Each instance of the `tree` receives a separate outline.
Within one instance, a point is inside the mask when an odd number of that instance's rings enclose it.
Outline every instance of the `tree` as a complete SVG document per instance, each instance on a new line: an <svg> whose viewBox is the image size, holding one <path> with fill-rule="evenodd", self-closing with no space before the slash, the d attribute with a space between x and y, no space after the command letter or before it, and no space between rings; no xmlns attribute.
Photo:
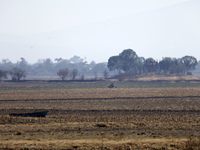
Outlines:
<svg viewBox="0 0 200 150"><path fill-rule="evenodd" d="M15 65L8 59L2 59L2 62L0 64L0 68L3 70L8 70L12 69Z"/></svg>
<svg viewBox="0 0 200 150"><path fill-rule="evenodd" d="M118 70L119 72L119 74L121 74L121 70L125 72L127 74L131 75L139 72L140 73L141 73L143 69L144 59L142 57L138 57L138 56L135 51L134 51L131 49L126 49L122 51L118 56L114 56L110 57L108 61L108 65L107 65L110 71Z"/></svg>
<svg viewBox="0 0 200 150"><path fill-rule="evenodd" d="M54 64L50 58L45 59L43 60L43 64L46 69L46 70L51 71L53 71L54 65Z"/></svg>
<svg viewBox="0 0 200 150"><path fill-rule="evenodd" d="M162 59L163 60L159 62L159 64L160 70L164 72L165 73L171 72L170 71L170 67L175 63L175 59L173 59L170 57L165 57Z"/></svg>
<svg viewBox="0 0 200 150"><path fill-rule="evenodd" d="M121 61L119 56L113 56L109 58L107 66L108 67L110 71L118 70L119 74L121 71Z"/></svg>
<svg viewBox="0 0 200 150"><path fill-rule="evenodd" d="M140 75L144 70L145 57L144 59L144 57L138 57L137 63L138 61L137 65L138 63L138 69Z"/></svg>
<svg viewBox="0 0 200 150"><path fill-rule="evenodd" d="M7 79L7 71L1 70L0 71L0 80L4 79L2 78Z"/></svg>
<svg viewBox="0 0 200 150"><path fill-rule="evenodd" d="M81 57L74 55L76 56L74 56L71 58L70 59L71 63L79 63L84 62L84 58L83 60Z"/></svg>
<svg viewBox="0 0 200 150"><path fill-rule="evenodd" d="M97 75L100 74L102 74L104 71L105 70L107 69L107 64L105 63L99 63L95 65L92 69L93 73Z"/></svg>
<svg viewBox="0 0 200 150"><path fill-rule="evenodd" d="M66 67L67 65L69 67L70 65L70 61L66 59L58 58L57 58L53 61L57 62L54 64L54 69L57 70L59 70Z"/></svg>
<svg viewBox="0 0 200 150"><path fill-rule="evenodd" d="M131 49L126 49L124 50L123 51L123 52L119 54L120 59L122 66L121 64L121 69L126 73L136 73L138 70L138 57L136 53L136 52Z"/></svg>
<svg viewBox="0 0 200 150"><path fill-rule="evenodd" d="M25 58L22 57L21 59L20 57L21 61L18 61L17 65L19 69L20 68L24 70L28 69L29 65L28 67L28 63Z"/></svg>
<svg viewBox="0 0 200 150"><path fill-rule="evenodd" d="M152 58L147 58L145 61L145 69L147 69L147 72L156 72L158 69L158 63Z"/></svg>
<svg viewBox="0 0 200 150"><path fill-rule="evenodd" d="M187 69L185 65L177 61L177 62L172 64L169 69L170 73L173 74L175 73L180 74L184 74Z"/></svg>
<svg viewBox="0 0 200 150"><path fill-rule="evenodd" d="M69 69L67 68L63 69L60 69L57 73L57 74L62 80L63 82L65 80L69 73Z"/></svg>
<svg viewBox="0 0 200 150"><path fill-rule="evenodd" d="M53 76L51 75L55 75L57 70L61 69L62 68L56 69L55 70L55 66L54 63L50 60L52 59L48 58L46 59L40 59L36 62L38 63L33 64L32 67L32 73L35 75L45 75L45 76L49 75Z"/></svg>
<svg viewBox="0 0 200 150"><path fill-rule="evenodd" d="M12 81L19 81L22 79L20 78L25 78L26 77L26 73L25 70L23 70L19 68L16 67L12 69L9 73L11 75L12 79Z"/></svg>
<svg viewBox="0 0 200 150"><path fill-rule="evenodd" d="M186 69L187 73L190 71L188 70L192 70L196 68L195 67L197 64L197 59L195 57L191 56L185 56L181 58L180 61L180 62L186 66Z"/></svg>
<svg viewBox="0 0 200 150"><path fill-rule="evenodd" d="M71 73L72 77L73 81L74 80L78 73L78 70L77 69L73 69Z"/></svg>

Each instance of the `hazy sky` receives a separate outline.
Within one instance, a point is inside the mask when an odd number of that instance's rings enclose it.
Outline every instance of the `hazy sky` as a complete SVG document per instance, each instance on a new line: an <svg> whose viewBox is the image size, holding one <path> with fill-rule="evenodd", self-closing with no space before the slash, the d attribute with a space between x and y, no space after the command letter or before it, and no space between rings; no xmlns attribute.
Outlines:
<svg viewBox="0 0 200 150"><path fill-rule="evenodd" d="M102 21L114 18L121 16L131 15L137 13L159 8L178 3L183 2L188 0L0 0L0 33L8 33L22 35L26 35L30 34L46 32L73 26Z"/></svg>
<svg viewBox="0 0 200 150"><path fill-rule="evenodd" d="M192 54L197 56L197 50L200 50L200 48L198 44L194 46L194 43L184 43L186 39L178 40L176 45L164 42L168 41L173 43L173 41L169 41L169 36L162 40L158 44L162 43L162 47L165 47L163 53L161 48L154 44L151 44L150 40L158 40L164 37L159 37L158 33L162 33L164 26L157 15L157 18L151 18L150 25L148 27L148 15L154 16L154 11L165 9L169 7L193 1L198 2L195 0L0 0L0 48L1 54L0 59L7 58L13 61L19 60L21 56L25 58L30 62L35 62L39 59L50 58L54 59L60 57L68 59L74 55L85 57L89 61L94 60L98 62L108 60L109 56L118 55L123 49L132 48L139 55L159 59L165 56L179 57L181 52L181 56ZM130 24L137 24L137 21L143 24L139 30L133 29L129 26L122 26L119 22L126 19L130 20ZM192 12L187 8L189 14L183 14L181 22L184 18L184 15L190 15L189 18L194 17L198 25L200 23L196 19L199 15L198 6L194 6L196 10ZM193 44L194 52L190 51L181 51L182 46L186 48L185 44L189 47L189 44ZM149 32L153 26L156 21L156 38L149 36L155 31ZM199 40L199 31L195 25L195 30L198 30L194 36ZM184 35L181 33L175 35L177 39ZM127 36L128 38L121 38L116 39L116 36ZM173 18L172 23L169 25L174 29L173 21L177 20ZM134 36L128 35L129 30ZM191 28L184 27L183 31L186 28L190 30ZM144 47L146 41L148 47ZM144 40L142 41L141 35L143 35ZM193 36L191 31L189 37ZM178 28L177 21L175 27ZM148 31L145 33L140 33L144 31ZM180 10L184 10L184 8L180 8ZM143 25L147 23L147 27ZM184 34L188 34L186 30ZM110 38L106 40L106 36ZM132 43L131 41L131 37L133 37ZM137 19L141 16L142 13L141 19ZM152 19L155 22L152 24ZM129 38L130 42L126 41ZM193 5L191 5L191 11L192 9ZM148 52L152 51L154 54ZM161 16L162 18L167 16Z"/></svg>

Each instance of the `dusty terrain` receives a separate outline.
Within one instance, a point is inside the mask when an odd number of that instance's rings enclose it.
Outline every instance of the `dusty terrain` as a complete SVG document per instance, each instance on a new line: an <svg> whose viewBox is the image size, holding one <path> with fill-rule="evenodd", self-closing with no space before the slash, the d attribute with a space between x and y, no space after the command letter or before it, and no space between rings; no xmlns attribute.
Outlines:
<svg viewBox="0 0 200 150"><path fill-rule="evenodd" d="M115 83L128 88L120 88L112 89L102 88L103 85L107 85L108 83L60 83L42 83L27 82L17 83L5 82L0 84L0 149L192 149L197 149L200 145L200 87L198 83L192 83L182 84L176 83L170 84L142 83L141 85L134 83ZM44 118L18 117L11 117L7 114L15 112L32 112L42 110L49 110L48 115Z"/></svg>

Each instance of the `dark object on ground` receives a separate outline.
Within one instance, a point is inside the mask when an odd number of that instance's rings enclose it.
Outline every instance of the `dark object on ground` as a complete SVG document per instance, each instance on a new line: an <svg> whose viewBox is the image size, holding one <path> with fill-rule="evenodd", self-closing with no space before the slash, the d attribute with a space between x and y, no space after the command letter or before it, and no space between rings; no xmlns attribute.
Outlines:
<svg viewBox="0 0 200 150"><path fill-rule="evenodd" d="M11 113L8 115L12 116L16 116L27 117L45 117L49 111L43 111L41 112L26 113Z"/></svg>
<svg viewBox="0 0 200 150"><path fill-rule="evenodd" d="M107 87L110 88L118 88L113 84L115 83L109 83L111 84Z"/></svg>
<svg viewBox="0 0 200 150"><path fill-rule="evenodd" d="M95 125L97 126L95 127L99 127L99 128L103 127L107 127L107 125L103 123L99 123Z"/></svg>

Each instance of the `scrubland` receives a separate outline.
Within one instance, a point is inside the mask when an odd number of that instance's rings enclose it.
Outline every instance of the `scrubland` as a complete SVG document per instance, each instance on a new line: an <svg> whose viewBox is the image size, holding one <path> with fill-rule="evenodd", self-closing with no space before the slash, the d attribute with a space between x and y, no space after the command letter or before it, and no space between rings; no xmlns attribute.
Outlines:
<svg viewBox="0 0 200 150"><path fill-rule="evenodd" d="M110 82L93 82L89 83L63 82L27 82L18 83L6 82L0 83L0 149L120 149L187 149L199 149L200 145L200 87L199 83L151 83L117 82L118 89L109 89L105 86ZM33 112L43 110L48 110L49 112L46 117L42 118L26 117L10 117L8 113Z"/></svg>

